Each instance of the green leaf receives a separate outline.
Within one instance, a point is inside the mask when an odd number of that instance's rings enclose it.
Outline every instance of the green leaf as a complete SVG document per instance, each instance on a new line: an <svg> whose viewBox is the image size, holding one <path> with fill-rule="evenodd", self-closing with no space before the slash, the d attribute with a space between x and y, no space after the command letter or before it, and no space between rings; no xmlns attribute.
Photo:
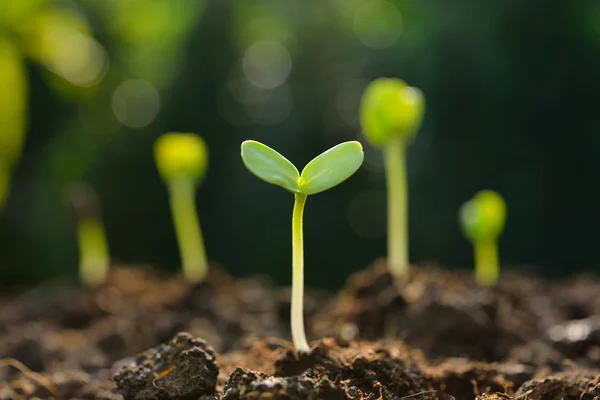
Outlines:
<svg viewBox="0 0 600 400"><path fill-rule="evenodd" d="M423 96L420 90L408 86L403 80L392 78L378 78L369 85L363 95L360 107L360 119L363 132L368 141L375 147L383 147L390 139L399 138L407 144L413 138L421 123L424 110L424 103Z"/></svg>
<svg viewBox="0 0 600 400"><path fill-rule="evenodd" d="M506 207L504 199L496 192L489 190L485 190L479 192L470 200L461 207L459 216L465 236L472 241L489 240L494 240L498 238L502 232L504 228L506 216Z"/></svg>
<svg viewBox="0 0 600 400"><path fill-rule="evenodd" d="M299 182L300 176L296 167L287 159L279 153L271 148L257 141L248 140L243 142L241 146L241 157L246 167L255 175L261 179L269 183L280 186L289 191L295 193L301 193Z"/></svg>
<svg viewBox="0 0 600 400"><path fill-rule="evenodd" d="M300 181L301 193L308 195L318 193L329 189L341 183L355 173L362 164L364 158L364 154L360 143L356 141L351 141L340 144L326 151L312 160L304 169L301 176Z"/></svg>

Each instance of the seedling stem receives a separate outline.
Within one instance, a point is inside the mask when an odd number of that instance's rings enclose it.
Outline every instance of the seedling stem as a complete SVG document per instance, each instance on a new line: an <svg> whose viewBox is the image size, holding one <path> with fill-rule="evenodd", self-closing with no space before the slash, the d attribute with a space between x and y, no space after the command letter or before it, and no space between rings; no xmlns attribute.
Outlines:
<svg viewBox="0 0 600 400"><path fill-rule="evenodd" d="M407 210L408 205L405 152L405 145L402 138L393 138L388 142L387 146L383 148L386 173L388 218L389 224L388 230L389 268L393 276L401 278L406 278L408 274L408 231Z"/></svg>
<svg viewBox="0 0 600 400"><path fill-rule="evenodd" d="M292 221L293 272L292 283L291 314L291 323L292 337L294 345L299 352L309 352L310 350L305 334L304 326L303 305L304 281L304 265L303 242L303 214L307 196L299 193L295 193L295 198Z"/></svg>
<svg viewBox="0 0 600 400"><path fill-rule="evenodd" d="M205 251L204 242L195 205L195 183L185 177L174 179L169 186L170 201L174 224L179 246L184 276L191 282L201 282L206 276L208 269L208 264Z"/></svg>
<svg viewBox="0 0 600 400"><path fill-rule="evenodd" d="M89 217L81 219L77 226L77 233L80 252L80 278L86 285L95 286L102 284L106 279L110 262L104 227L98 219Z"/></svg>
<svg viewBox="0 0 600 400"><path fill-rule="evenodd" d="M98 197L96 193L92 187L82 182L77 182L68 187L67 195L76 219L76 233L79 250L79 273L80 279L85 285L92 286L102 285L106 280L108 274L110 263L110 257L104 227L101 221L100 205Z"/></svg>
<svg viewBox="0 0 600 400"><path fill-rule="evenodd" d="M495 240L486 239L488 240L482 240L474 242L475 262L477 268L475 269L476 281L481 287L490 287L495 285L499 278L499 271L497 245Z"/></svg>

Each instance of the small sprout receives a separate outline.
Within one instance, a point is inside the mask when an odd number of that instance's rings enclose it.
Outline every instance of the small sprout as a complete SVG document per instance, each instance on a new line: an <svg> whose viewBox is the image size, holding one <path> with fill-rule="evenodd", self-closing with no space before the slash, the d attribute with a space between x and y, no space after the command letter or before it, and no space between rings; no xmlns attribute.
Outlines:
<svg viewBox="0 0 600 400"><path fill-rule="evenodd" d="M293 343L298 352L309 352L310 348L307 342L304 329L303 312L303 285L304 265L303 242L303 213L307 196L325 191L341 183L355 173L362 164L364 156L361 144L355 141L342 143L326 151L309 162L300 174L295 166L287 159L279 153L264 144L254 141L244 141L241 147L241 156L246 167L255 175L266 182L280 186L294 194L295 200L292 219L293 273L292 282L291 317L291 326Z"/></svg>
<svg viewBox="0 0 600 400"><path fill-rule="evenodd" d="M475 259L475 270L476 280L479 285L483 287L490 287L496 285L499 275L499 266L497 245L498 239L504 228L506 216L506 207L505 202L499 194L493 191L487 190L479 192L470 200L461 207L459 214L461 224L465 235L474 245Z"/></svg>
<svg viewBox="0 0 600 400"><path fill-rule="evenodd" d="M204 279L208 271L208 267L203 238L195 206L195 195L196 187L205 174L208 162L208 154L206 145L200 136L190 133L167 133L158 138L154 147L154 155L158 171L168 188L174 224L179 245L181 259L184 275L188 281L195 283L200 282Z"/></svg>
<svg viewBox="0 0 600 400"><path fill-rule="evenodd" d="M421 91L408 85L401 80L390 78L378 78L369 85L363 95L360 108L360 119L363 132L368 141L375 147L383 150L386 173L388 218L388 253L390 273L398 280L406 280L408 273L409 260L408 253L408 219L407 214L408 202L405 151L406 147L413 139L420 126L424 112L424 100Z"/></svg>
<svg viewBox="0 0 600 400"><path fill-rule="evenodd" d="M108 273L110 263L110 259L105 232L100 216L100 207L98 197L93 188L86 184L82 183L76 183L69 187L67 194L76 218L77 228L77 236L80 255L80 263L79 270L80 280L85 284L89 286L95 286L103 284L106 280Z"/></svg>

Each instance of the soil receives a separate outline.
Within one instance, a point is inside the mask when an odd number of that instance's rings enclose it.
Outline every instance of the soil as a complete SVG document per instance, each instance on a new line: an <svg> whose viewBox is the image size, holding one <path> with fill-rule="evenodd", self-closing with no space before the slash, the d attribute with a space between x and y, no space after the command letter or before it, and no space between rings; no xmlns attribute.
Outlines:
<svg viewBox="0 0 600 400"><path fill-rule="evenodd" d="M305 301L307 332L313 350L308 354L296 354L289 340L289 288L277 288L265 278L234 279L214 265L204 283L191 286L179 276L164 276L149 268L114 266L106 285L92 290L61 282L0 296L0 399L229 399L356 399L387 400L397 399L560 400L600 400L600 279L589 276L577 276L567 281L553 282L506 271L497 287L485 290L476 286L470 273L413 267L409 278L399 290L387 270L385 260L378 260L365 270L351 276L342 290L334 295L308 291Z"/></svg>

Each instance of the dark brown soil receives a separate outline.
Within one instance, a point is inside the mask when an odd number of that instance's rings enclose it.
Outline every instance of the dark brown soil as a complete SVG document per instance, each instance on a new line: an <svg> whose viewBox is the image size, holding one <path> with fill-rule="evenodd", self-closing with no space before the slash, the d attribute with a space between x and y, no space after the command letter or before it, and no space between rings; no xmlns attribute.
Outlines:
<svg viewBox="0 0 600 400"><path fill-rule="evenodd" d="M507 272L496 289L478 289L468 272L413 268L409 281L399 291L386 269L385 261L379 260L366 270L352 276L343 290L331 297L310 291L305 301L308 338L313 338L311 354L297 355L289 341L289 289L274 288L266 279L235 280L214 266L205 283L191 286L180 277L165 277L148 268L114 267L106 285L88 290L71 285L56 284L0 297L0 400L33 398L76 399L365 399L378 400L405 399L507 400L546 399L600 400L600 279L582 276L563 282L550 282Z"/></svg>

